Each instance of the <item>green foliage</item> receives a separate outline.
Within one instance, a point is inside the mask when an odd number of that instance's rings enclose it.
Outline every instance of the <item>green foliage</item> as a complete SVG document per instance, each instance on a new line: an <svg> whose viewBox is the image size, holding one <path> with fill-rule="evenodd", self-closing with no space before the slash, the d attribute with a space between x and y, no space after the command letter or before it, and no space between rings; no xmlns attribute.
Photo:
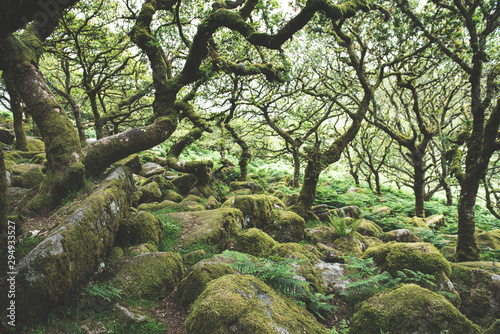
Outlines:
<svg viewBox="0 0 500 334"><path fill-rule="evenodd" d="M159 245L158 249L160 252L171 251L178 243L180 235L181 235L182 227L179 219L172 216L170 214L173 210L166 208L161 210L150 212L161 221L163 226L163 237Z"/></svg>
<svg viewBox="0 0 500 334"><path fill-rule="evenodd" d="M346 286L346 290L340 293L352 302L358 302L367 299L376 293L388 290L399 284L406 283L411 283L435 286L435 278L433 275L425 274L419 271L414 271L409 269L405 269L397 272L397 276L393 277L387 272L377 273L378 269L374 265L372 258L365 259L361 259L354 257L344 257L349 264L347 268L354 271L338 279L339 280L355 280Z"/></svg>
<svg viewBox="0 0 500 334"><path fill-rule="evenodd" d="M336 307L326 302L332 299L333 295L326 296L320 293L312 293L309 287L310 282L305 281L295 278L295 271L297 266L302 260L285 259L278 257L260 258L245 254L226 250L222 253L224 256L232 258L236 260L232 265L243 274L254 275L278 291L292 298L298 304L305 307L319 318L324 319L324 315L331 314Z"/></svg>
<svg viewBox="0 0 500 334"><path fill-rule="evenodd" d="M448 245L448 244L438 231L430 229L419 229L415 231L414 231L423 241L429 243L433 244L436 248L441 249L446 246Z"/></svg>
<svg viewBox="0 0 500 334"><path fill-rule="evenodd" d="M341 212L340 216L334 216L336 215L329 216L329 225L334 228L337 234L341 237L349 237L353 235L358 230L359 226L359 221L348 223L348 221L343 217L344 215L342 211L339 212Z"/></svg>
<svg viewBox="0 0 500 334"><path fill-rule="evenodd" d="M165 325L157 321L148 321L140 323L134 324L129 325L119 322L115 324L109 333L112 334L161 334L165 333L169 330Z"/></svg>
<svg viewBox="0 0 500 334"><path fill-rule="evenodd" d="M349 326L346 320L344 319L343 318L340 324L339 323L339 327L337 330L335 327L330 330L329 333L330 334L349 334L350 332Z"/></svg>
<svg viewBox="0 0 500 334"><path fill-rule="evenodd" d="M39 236L27 236L22 239L16 246L16 257L18 258L22 258L26 255L33 249L42 241L45 240L43 236L37 235Z"/></svg>
<svg viewBox="0 0 500 334"><path fill-rule="evenodd" d="M1 110L0 113L0 118L7 119L5 118L9 119L13 119L13 117L12 112L7 111L3 110Z"/></svg>
<svg viewBox="0 0 500 334"><path fill-rule="evenodd" d="M115 299L120 299L122 290L114 287L108 282L106 283L98 284L100 283L95 284L90 287L86 288L85 291L88 295L96 297L99 297L109 302L110 302Z"/></svg>

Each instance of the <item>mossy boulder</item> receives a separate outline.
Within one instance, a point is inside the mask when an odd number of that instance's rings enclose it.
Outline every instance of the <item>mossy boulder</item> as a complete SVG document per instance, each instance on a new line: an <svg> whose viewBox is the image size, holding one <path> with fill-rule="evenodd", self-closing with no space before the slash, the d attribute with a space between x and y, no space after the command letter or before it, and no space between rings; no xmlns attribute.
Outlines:
<svg viewBox="0 0 500 334"><path fill-rule="evenodd" d="M183 277L183 265L182 260L179 254L170 252L160 253L147 253L136 256L123 262L111 282L114 287L121 289L124 297L128 296L138 298L158 297L170 293L179 283Z"/></svg>
<svg viewBox="0 0 500 334"><path fill-rule="evenodd" d="M276 334L281 333L306 333L311 334L322 333L327 334L327 330L323 325L319 324L311 314L288 299L277 293L269 286L254 276L242 275L227 275L210 282L205 290L191 306L191 311L186 321L187 333L199 334L248 333Z"/></svg>
<svg viewBox="0 0 500 334"><path fill-rule="evenodd" d="M435 214L437 215L432 215L428 217L426 217L424 221L429 228L435 229L437 230L442 227L446 224L445 217L444 215L440 214Z"/></svg>
<svg viewBox="0 0 500 334"><path fill-rule="evenodd" d="M150 243L157 246L163 237L163 226L160 220L147 211L140 211L130 216L120 224L120 227L116 236L116 242L118 246L135 245L143 243Z"/></svg>
<svg viewBox="0 0 500 334"><path fill-rule="evenodd" d="M252 255L258 257L267 257L270 255L273 248L279 244L270 236L264 232L256 228L252 228L245 231L238 236L235 243L233 250Z"/></svg>
<svg viewBox="0 0 500 334"><path fill-rule="evenodd" d="M318 219L322 222L327 222L329 221L331 216L330 211L327 205L325 204L319 204L321 205L313 206L311 209L312 214Z"/></svg>
<svg viewBox="0 0 500 334"><path fill-rule="evenodd" d="M206 209L209 210L215 209L220 207L220 203L219 202L214 196L211 196L206 200L205 205L204 203Z"/></svg>
<svg viewBox="0 0 500 334"><path fill-rule="evenodd" d="M319 243L328 244L332 244L335 240L339 238L339 235L334 227L320 226L313 229L307 228L306 231L306 239L310 241L315 244Z"/></svg>
<svg viewBox="0 0 500 334"><path fill-rule="evenodd" d="M229 184L229 186L231 191L236 191L242 189L250 189L253 195L254 194L261 194L265 193L265 189L262 186L255 182L251 181L234 181Z"/></svg>
<svg viewBox="0 0 500 334"><path fill-rule="evenodd" d="M433 245L426 243L400 243L393 242L374 247L368 248L363 255L363 259L372 257L376 265L378 266L380 271L388 271L394 278L397 274L397 271L401 271L404 269L409 269L416 272L419 271L425 274L435 275L436 281L436 289L450 292L453 291L453 286L449 280L451 272L451 268L450 264L438 250Z"/></svg>
<svg viewBox="0 0 500 334"><path fill-rule="evenodd" d="M405 243L418 242L422 241L415 233L407 229L396 229L398 230L394 230L384 233L381 237L381 238L384 242L388 242L392 241L401 242Z"/></svg>
<svg viewBox="0 0 500 334"><path fill-rule="evenodd" d="M217 246L219 250L224 250L228 248L233 244L240 232L243 221L243 216L239 210L232 208L218 208L220 209L192 212L183 212L171 213L172 217L179 219L183 229L180 241L181 245L186 246L192 245L198 243L208 243Z"/></svg>
<svg viewBox="0 0 500 334"><path fill-rule="evenodd" d="M477 235L477 241L480 246L484 248L488 247L496 250L500 249L500 230L494 230L492 231L484 232Z"/></svg>
<svg viewBox="0 0 500 334"><path fill-rule="evenodd" d="M193 174L182 174L177 177L171 180L174 186L178 189L180 194L183 195L187 195L187 194L198 182L198 178Z"/></svg>
<svg viewBox="0 0 500 334"><path fill-rule="evenodd" d="M0 143L6 144L7 145L11 145L14 143L15 135L14 131L0 127Z"/></svg>
<svg viewBox="0 0 500 334"><path fill-rule="evenodd" d="M293 212L281 210L273 210L268 225L265 229L266 232L277 241L282 243L291 242L298 242L304 239L305 235L305 231L306 225L305 220L297 214Z"/></svg>
<svg viewBox="0 0 500 334"><path fill-rule="evenodd" d="M27 188L33 188L39 186L42 182L45 176L42 171L42 168L37 165L34 165L26 171L20 175L14 175L14 185L18 187Z"/></svg>
<svg viewBox="0 0 500 334"><path fill-rule="evenodd" d="M186 196L183 200L184 201L189 201L193 202L202 203L203 201L201 197L196 195L190 194Z"/></svg>
<svg viewBox="0 0 500 334"><path fill-rule="evenodd" d="M202 204L198 202L190 201L182 201L179 203L177 203L171 207L173 211L184 212L201 211L205 210L205 206Z"/></svg>
<svg viewBox="0 0 500 334"><path fill-rule="evenodd" d="M27 138L27 144L29 153L30 152L44 152L45 150L45 144L42 140L34 138Z"/></svg>
<svg viewBox="0 0 500 334"><path fill-rule="evenodd" d="M231 207L239 209L245 218L243 228L249 228L254 227L263 229L267 227L268 225L274 209L281 208L280 204L284 205L280 200L273 196L265 195L245 195L241 196L230 197L223 205L223 207Z"/></svg>
<svg viewBox="0 0 500 334"><path fill-rule="evenodd" d="M342 252L322 243L318 243L316 244L316 248L321 254L321 255L320 259L325 262L332 263L344 263L344 259L343 258L344 254Z"/></svg>
<svg viewBox="0 0 500 334"><path fill-rule="evenodd" d="M160 190L159 186L156 182L152 182L140 187L141 196L139 201L140 203L159 202L162 200L162 194Z"/></svg>
<svg viewBox="0 0 500 334"><path fill-rule="evenodd" d="M156 245L149 243L143 243L143 244L132 246L128 248L127 247L127 252L128 256L135 256L147 253L156 252L158 252L158 249Z"/></svg>
<svg viewBox="0 0 500 334"><path fill-rule="evenodd" d="M120 160L113 165L118 166L120 165L128 167L135 174L141 174L142 172L142 165L138 154L132 154L125 158Z"/></svg>
<svg viewBox="0 0 500 334"><path fill-rule="evenodd" d="M422 218L414 216L415 217L405 219L404 222L409 225L413 227L418 228L429 229L429 228L426 223L424 218Z"/></svg>
<svg viewBox="0 0 500 334"><path fill-rule="evenodd" d="M231 265L236 260L220 255L218 255L211 258L200 261L191 267L190 271L182 280L178 286L176 291L173 297L176 302L184 308L188 308L205 289L208 283L220 277L231 274L236 274L237 270Z"/></svg>
<svg viewBox="0 0 500 334"><path fill-rule="evenodd" d="M143 184L147 184L152 182L156 182L159 186L161 192L164 194L168 191L167 190L173 189L175 188L172 182L160 174L156 174L146 179Z"/></svg>
<svg viewBox="0 0 500 334"><path fill-rule="evenodd" d="M123 168L116 168L108 176L68 217L64 218L58 228L54 231L35 248L21 260L17 268L16 286L18 293L16 293L17 319L19 323L34 321L45 317L52 308L64 301L74 287L95 268L97 261L105 256L112 247L121 221L129 214L133 184L131 172Z"/></svg>
<svg viewBox="0 0 500 334"><path fill-rule="evenodd" d="M140 204L137 209L140 210L148 211L152 212L156 211L176 205L178 203L169 200L165 200L160 203L157 202L147 203Z"/></svg>
<svg viewBox="0 0 500 334"><path fill-rule="evenodd" d="M355 233L337 238L332 244L332 247L338 250L347 255L354 256L358 257L362 255L363 251L366 249L366 245L363 242L363 236L356 232Z"/></svg>
<svg viewBox="0 0 500 334"><path fill-rule="evenodd" d="M152 162L148 162L142 165L142 174L143 176L148 178L154 175L160 175L165 174L166 170L160 165L156 163Z"/></svg>
<svg viewBox="0 0 500 334"><path fill-rule="evenodd" d="M358 334L380 334L381 331L393 334L405 334L410 333L421 334L462 333L477 334L481 333L480 328L469 320L462 314L448 301L444 297L417 285L408 284L391 291L372 297L359 305L351 321L351 332Z"/></svg>
<svg viewBox="0 0 500 334"><path fill-rule="evenodd" d="M500 333L500 319L497 319L490 327L483 332L483 334L495 334Z"/></svg>
<svg viewBox="0 0 500 334"><path fill-rule="evenodd" d="M384 231L377 224L372 221L366 219L362 219L355 222L355 223L357 227L357 232L361 234L362 235L367 236L378 237Z"/></svg>
<svg viewBox="0 0 500 334"><path fill-rule="evenodd" d="M461 311L469 319L475 323L483 327L488 327L494 323L496 319L500 319L500 277L498 274L477 268L475 268L473 263L460 263L456 264L452 264L452 273L450 278L461 297Z"/></svg>
<svg viewBox="0 0 500 334"><path fill-rule="evenodd" d="M298 202L300 195L299 193L293 193L291 194L286 194L283 200L283 203L287 206L285 207L290 207L294 205Z"/></svg>
<svg viewBox="0 0 500 334"><path fill-rule="evenodd" d="M179 203L185 198L176 192L177 191L172 190L168 190L164 193L163 200L171 201L177 203Z"/></svg>
<svg viewBox="0 0 500 334"><path fill-rule="evenodd" d="M298 260L297 274L301 276L306 280L311 283L312 287L317 291L324 292L324 288L322 281L321 274L314 269L314 264L320 261L321 253L314 248L307 249L306 247L297 243L282 243L273 248L271 255L287 259Z"/></svg>

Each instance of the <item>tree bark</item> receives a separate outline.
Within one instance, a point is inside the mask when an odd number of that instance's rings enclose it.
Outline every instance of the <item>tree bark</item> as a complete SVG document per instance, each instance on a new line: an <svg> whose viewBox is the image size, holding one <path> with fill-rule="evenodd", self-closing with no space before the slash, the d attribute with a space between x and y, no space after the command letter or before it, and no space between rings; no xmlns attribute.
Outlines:
<svg viewBox="0 0 500 334"><path fill-rule="evenodd" d="M23 112L21 104L22 100L19 94L8 80L4 80L10 97L11 112L13 113L14 129L16 139L15 148L22 151L28 151L27 138L23 126Z"/></svg>
<svg viewBox="0 0 500 334"><path fill-rule="evenodd" d="M247 143L242 139L230 124L226 123L225 127L229 132L235 141L240 147L242 151L240 155L239 165L240 169L240 181L246 181L248 174L248 163L251 159L251 155L250 150Z"/></svg>
<svg viewBox="0 0 500 334"><path fill-rule="evenodd" d="M293 147L292 149L292 153L294 166L293 180L292 187L295 188L299 188L300 184L300 158L299 151L297 148Z"/></svg>
<svg viewBox="0 0 500 334"><path fill-rule="evenodd" d="M413 187L415 198L415 216L420 217L425 217L424 201L425 201L425 191L424 187L425 181L425 172L424 163L421 155L416 151L411 152L414 175Z"/></svg>

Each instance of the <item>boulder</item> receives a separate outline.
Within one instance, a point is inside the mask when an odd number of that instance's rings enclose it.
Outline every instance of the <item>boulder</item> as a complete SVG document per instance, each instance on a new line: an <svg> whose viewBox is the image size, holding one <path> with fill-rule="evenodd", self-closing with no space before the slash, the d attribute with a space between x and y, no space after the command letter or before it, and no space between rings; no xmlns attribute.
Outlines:
<svg viewBox="0 0 500 334"><path fill-rule="evenodd" d="M351 205L353 206L347 206L332 210L333 211L340 217L349 217L355 219L361 219L361 212L358 206Z"/></svg>
<svg viewBox="0 0 500 334"><path fill-rule="evenodd" d="M239 209L242 213L244 218L244 223L243 228L249 228L254 227L263 229L267 227L274 209L280 209L284 207L284 205L280 200L273 196L267 195L244 195L228 198L222 207L230 207Z"/></svg>
<svg viewBox="0 0 500 334"><path fill-rule="evenodd" d="M229 186L231 191L234 191L242 189L250 189L252 192L252 194L261 194L265 193L265 189L262 186L255 182L251 181L234 181L229 184Z"/></svg>
<svg viewBox="0 0 500 334"><path fill-rule="evenodd" d="M385 206L375 206L377 207L373 207L372 212L374 214L383 215L387 215L391 214L391 209L389 207Z"/></svg>
<svg viewBox="0 0 500 334"><path fill-rule="evenodd" d="M211 196L206 200L205 204L204 204L206 209L209 210L215 209L221 206L220 205L219 201L213 196Z"/></svg>
<svg viewBox="0 0 500 334"><path fill-rule="evenodd" d="M496 273L480 269L480 267L486 268L488 264L491 265L491 262L481 262L477 263L462 263L452 264L452 272L450 279L456 287L461 299L461 311L469 319L482 327L488 327L492 325L496 319L500 319L500 276Z"/></svg>
<svg viewBox="0 0 500 334"><path fill-rule="evenodd" d="M156 163L150 162L143 164L142 169L142 175L147 178L152 176L154 175L163 174L166 172L164 168L160 165Z"/></svg>
<svg viewBox="0 0 500 334"><path fill-rule="evenodd" d="M128 167L135 174L141 174L142 172L142 165L139 157L138 154L132 154L125 158L120 160L113 165L117 166L120 165Z"/></svg>
<svg viewBox="0 0 500 334"><path fill-rule="evenodd" d="M323 284L325 287L328 294L333 293L337 293L345 291L347 284L352 282L348 280L339 280L346 275L345 270L346 265L341 263L328 263L320 261L314 265L314 269L321 275Z"/></svg>
<svg viewBox="0 0 500 334"><path fill-rule="evenodd" d="M198 181L197 177L193 174L182 174L171 180L173 185L176 187L181 195L185 195L196 185Z"/></svg>
<svg viewBox="0 0 500 334"><path fill-rule="evenodd" d="M172 292L179 283L183 277L183 265L182 260L179 254L167 252L163 253L155 252L157 253L147 253L138 255L123 262L111 282L114 287L122 290L122 297L132 296L138 298L158 297Z"/></svg>
<svg viewBox="0 0 500 334"><path fill-rule="evenodd" d="M29 169L20 175L14 175L14 185L18 187L25 188L33 188L39 186L42 182L45 176L42 171L42 168L37 165L32 165Z"/></svg>
<svg viewBox="0 0 500 334"><path fill-rule="evenodd" d="M163 200L172 201L176 203L182 202L181 201L185 198L176 192L177 191L172 190L168 190L164 193Z"/></svg>
<svg viewBox="0 0 500 334"><path fill-rule="evenodd" d="M438 250L433 245L426 243L400 243L393 242L374 247L369 247L363 255L363 259L372 257L375 263L379 267L379 271L387 271L395 278L398 272L406 268L415 272L419 271L425 274L435 275L436 283L435 289L448 292L453 292L454 288L449 279L451 272L451 268L450 264Z"/></svg>
<svg viewBox="0 0 500 334"><path fill-rule="evenodd" d="M462 314L448 301L444 297L417 285L408 284L391 291L374 296L359 305L351 321L351 332L358 334L380 334L381 332L395 334L405 334L410 333L419 334L464 333L477 334L481 333L480 328L469 320Z"/></svg>
<svg viewBox="0 0 500 334"><path fill-rule="evenodd" d="M360 234L366 236L378 237L383 231L382 230L377 224L372 221L364 219L361 219L354 223L357 227L356 231Z"/></svg>
<svg viewBox="0 0 500 334"><path fill-rule="evenodd" d="M282 296L256 277L247 275L226 275L209 283L204 291L191 306L191 311L185 323L187 332L195 334L238 333L306 333L311 334L322 333L326 334L328 330L322 325L318 323L312 315L289 299Z"/></svg>
<svg viewBox="0 0 500 334"><path fill-rule="evenodd" d="M121 223L116 238L116 243L118 246L133 245L144 243L149 243L158 246L163 236L163 226L160 220L147 211L140 211L128 217L128 218Z"/></svg>
<svg viewBox="0 0 500 334"><path fill-rule="evenodd" d="M286 206L286 207L290 207L294 205L298 202L300 195L299 193L291 193L293 194L288 194L284 197L283 201Z"/></svg>
<svg viewBox="0 0 500 334"><path fill-rule="evenodd" d="M0 127L0 143L6 144L7 145L11 145L14 143L15 135L14 131Z"/></svg>
<svg viewBox="0 0 500 334"><path fill-rule="evenodd" d="M160 190L159 186L156 182L152 182L140 187L141 196L139 202L142 203L156 202L160 202L162 198L162 194Z"/></svg>
<svg viewBox="0 0 500 334"><path fill-rule="evenodd" d="M147 184L152 182L156 182L158 185L162 194L163 194L167 192L167 190L174 189L175 187L171 181L166 179L165 177L160 174L157 174L152 176L145 180L144 184Z"/></svg>
<svg viewBox="0 0 500 334"><path fill-rule="evenodd" d="M306 230L306 238L315 244L317 243L330 244L334 242L339 236L334 227L320 226L312 229L308 228Z"/></svg>
<svg viewBox="0 0 500 334"><path fill-rule="evenodd" d="M224 250L231 246L239 234L243 223L243 216L239 210L231 208L220 208L214 210L191 212L179 212L169 214L173 217L179 219L183 229L180 239L180 244L187 246L198 243L207 243L215 245L220 250Z"/></svg>
<svg viewBox="0 0 500 334"><path fill-rule="evenodd" d="M198 196L191 194L187 195L182 201L189 201L198 203L202 203L202 198Z"/></svg>
<svg viewBox="0 0 500 334"><path fill-rule="evenodd" d="M273 210L267 226L264 230L274 239L279 242L283 243L290 242L298 242L303 240L305 236L305 232L306 224L304 219L297 214L293 212L281 210Z"/></svg>
<svg viewBox="0 0 500 334"><path fill-rule="evenodd" d="M485 248L488 247L496 250L500 249L500 230L494 230L492 231L484 232L477 235L477 241L480 246Z"/></svg>
<svg viewBox="0 0 500 334"><path fill-rule="evenodd" d="M233 250L252 255L258 257L267 257L270 255L273 248L279 244L275 240L264 232L256 228L252 228L247 230L242 233L237 237L234 245Z"/></svg>
<svg viewBox="0 0 500 334"><path fill-rule="evenodd" d="M191 267L190 271L182 280L178 286L176 291L173 297L176 302L184 308L188 308L205 289L208 283L220 277L231 274L236 274L237 270L231 265L236 260L220 255L218 255L211 258L200 261Z"/></svg>
<svg viewBox="0 0 500 334"><path fill-rule="evenodd" d="M403 221L407 224L417 228L429 229L428 225L426 223L424 218L422 218L414 216L415 217L403 219L405 220Z"/></svg>
<svg viewBox="0 0 500 334"><path fill-rule="evenodd" d="M171 207L177 204L176 202L166 200L159 203L158 202L146 203L140 204L137 209L140 210L148 211L152 212Z"/></svg>
<svg viewBox="0 0 500 334"><path fill-rule="evenodd" d="M181 212L204 211L206 207L202 204L198 202L190 201L182 201L179 203L177 203L170 208L174 211Z"/></svg>
<svg viewBox="0 0 500 334"><path fill-rule="evenodd" d="M324 222L328 222L330 220L331 214L330 216L330 211L327 205L326 204L322 204L320 205L314 206L311 208L311 212L316 216L317 216L320 221Z"/></svg>
<svg viewBox="0 0 500 334"><path fill-rule="evenodd" d="M131 195L133 191L132 174L126 169L119 167L111 172L108 176L68 217L64 218L61 224L33 250L21 260L17 268L16 287L16 292L17 319L19 323L35 321L44 318L53 307L60 304L69 294L74 287L95 268L97 261L101 258L112 248L119 225L129 212L131 204Z"/></svg>
<svg viewBox="0 0 500 334"><path fill-rule="evenodd" d="M407 229L398 229L396 230L391 231L384 233L381 237L381 238L384 242L388 242L392 241L408 243L411 242L420 242L421 240L416 234L411 231Z"/></svg>
<svg viewBox="0 0 500 334"><path fill-rule="evenodd" d="M424 220L426 225L430 228L438 230L446 224L445 220L445 216L441 214L437 215L433 215L425 218Z"/></svg>

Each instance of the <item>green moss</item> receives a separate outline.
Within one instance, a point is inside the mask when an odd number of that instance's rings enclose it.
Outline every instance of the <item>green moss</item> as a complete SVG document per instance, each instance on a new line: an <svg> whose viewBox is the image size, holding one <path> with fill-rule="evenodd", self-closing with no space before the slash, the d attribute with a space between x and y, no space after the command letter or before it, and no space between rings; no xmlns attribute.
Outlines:
<svg viewBox="0 0 500 334"><path fill-rule="evenodd" d="M290 300L278 294L271 288L257 278L252 276L226 275L211 282L191 307L191 311L186 321L186 328L188 333L203 333L208 334L237 332L242 333L274 333L278 332L287 333L327 333L326 328L319 324L310 313L298 306Z"/></svg>
<svg viewBox="0 0 500 334"><path fill-rule="evenodd" d="M257 183L250 181L234 181L229 184L229 186L231 191L234 191L242 189L250 189L252 192L252 194L263 194L265 191L265 189Z"/></svg>
<svg viewBox="0 0 500 334"><path fill-rule="evenodd" d="M480 246L485 248L488 247L494 249L500 249L500 230L494 230L492 231L484 232L477 235L477 241Z"/></svg>
<svg viewBox="0 0 500 334"><path fill-rule="evenodd" d="M236 270L228 263L234 262L234 260L229 258L218 255L212 258L203 260L194 265L188 274L180 283L174 296L174 300L180 305L186 308L193 303L196 299L205 289L208 283L220 277L230 274L235 274Z"/></svg>
<svg viewBox="0 0 500 334"><path fill-rule="evenodd" d="M151 182L141 187L140 190L142 194L140 200L141 203L153 202L157 202L161 201L162 197L162 195L159 186L156 182Z"/></svg>
<svg viewBox="0 0 500 334"><path fill-rule="evenodd" d="M357 232L361 234L361 235L377 237L378 236L383 232L381 228L375 223L372 221L364 219L361 220L357 222L356 221L357 227Z"/></svg>
<svg viewBox="0 0 500 334"><path fill-rule="evenodd" d="M414 227L419 228L429 229L429 228L425 222L425 219L414 216L416 217L409 218L404 221Z"/></svg>
<svg viewBox="0 0 500 334"><path fill-rule="evenodd" d="M462 301L461 310L469 319L483 327L489 327L496 319L500 319L500 311L497 306L500 305L500 276L481 269L467 267L461 264L452 264L452 274L450 278L460 295Z"/></svg>
<svg viewBox="0 0 500 334"><path fill-rule="evenodd" d="M413 284L409 284L392 291L375 296L362 303L358 308L351 321L351 332L359 334L378 334L382 331L393 334L402 333L442 333L447 331L451 333L480 333L480 329L463 315L449 302L442 296Z"/></svg>
<svg viewBox="0 0 500 334"><path fill-rule="evenodd" d="M305 231L306 225L305 220L297 214L293 212L281 210L273 210L272 214L269 221L269 225L264 230L272 237L279 242L298 242L304 239L305 235Z"/></svg>
<svg viewBox="0 0 500 334"><path fill-rule="evenodd" d="M163 200L165 200L172 201L177 203L181 202L184 198L184 197L180 195L176 192L173 190L168 190L164 193Z"/></svg>
<svg viewBox="0 0 500 334"><path fill-rule="evenodd" d="M361 248L360 241L363 237L359 233L355 232L353 235L343 236L335 240L332 244L333 247L347 255L350 255L358 257L362 255L363 252Z"/></svg>
<svg viewBox="0 0 500 334"><path fill-rule="evenodd" d="M311 229L307 229L305 237L306 239L314 244L319 243L330 244L340 237L339 235L333 227L321 226Z"/></svg>
<svg viewBox="0 0 500 334"><path fill-rule="evenodd" d="M158 246L163 236L163 227L161 221L150 213L144 211L140 211L137 213L130 216L120 224L120 227L116 236L116 242L118 246L132 245L144 243L151 243Z"/></svg>
<svg viewBox="0 0 500 334"><path fill-rule="evenodd" d="M233 250L249 254L254 256L261 257L268 257L271 253L272 249L278 244L274 239L264 232L256 228L252 228L240 234L237 238Z"/></svg>
<svg viewBox="0 0 500 334"><path fill-rule="evenodd" d="M184 236L181 244L185 247L200 243L206 243L214 245L220 250L225 250L232 244L239 234L241 230L241 226L243 222L243 216L239 210L231 208L220 208L218 209L205 211L172 213L171 215L182 220L181 223L184 228Z"/></svg>
<svg viewBox="0 0 500 334"><path fill-rule="evenodd" d="M113 286L122 290L123 297L130 296L139 298L156 297L170 293L178 284L181 280L183 276L183 264L180 255L173 253L146 253L134 257L124 262L120 267L116 275L112 280Z"/></svg>
<svg viewBox="0 0 500 334"><path fill-rule="evenodd" d="M390 273L391 275L396 276L398 270L409 269L415 271L419 271L426 274L430 274L436 277L437 282L447 280L451 273L451 268L450 264L438 250L433 245L426 243L396 243L392 242L381 246L368 248L362 258L368 258L372 257L377 265Z"/></svg>
<svg viewBox="0 0 500 334"><path fill-rule="evenodd" d="M202 204L197 202L189 201L183 201L181 202L176 204L172 206L172 210L180 212L187 212L200 211L204 211L206 207Z"/></svg>
<svg viewBox="0 0 500 334"><path fill-rule="evenodd" d="M150 211L151 212L158 211L167 208L172 207L177 204L176 203L176 202L165 200L164 202L158 203L159 202L145 203L141 204L138 206L138 210Z"/></svg>
<svg viewBox="0 0 500 334"><path fill-rule="evenodd" d="M14 185L18 187L27 188L33 188L38 186L42 183L45 176L42 172L40 167L31 165L31 168L23 174L14 176Z"/></svg>
<svg viewBox="0 0 500 334"><path fill-rule="evenodd" d="M45 150L45 145L43 141L39 139L31 138L27 138L28 151L31 152L44 152Z"/></svg>
<svg viewBox="0 0 500 334"><path fill-rule="evenodd" d="M193 194L186 196L187 197L182 200L185 201L190 201L200 203L202 203L202 198L198 197L200 196L192 195Z"/></svg>
<svg viewBox="0 0 500 334"><path fill-rule="evenodd" d="M273 210L273 203L268 195L244 195L242 196L237 196L226 201L223 205L223 207L231 207L239 209L242 213L244 218L244 228L256 227L261 229L267 226Z"/></svg>
<svg viewBox="0 0 500 334"><path fill-rule="evenodd" d="M24 258L19 265L16 282L20 292L16 296L16 302L19 307L19 322L41 319L55 305L63 301L73 287L94 268L97 261L101 258L111 249L119 224L128 213L131 203L132 181L131 174L125 170L119 169L114 172L88 197L75 209L71 215L64 219L57 229Z"/></svg>

